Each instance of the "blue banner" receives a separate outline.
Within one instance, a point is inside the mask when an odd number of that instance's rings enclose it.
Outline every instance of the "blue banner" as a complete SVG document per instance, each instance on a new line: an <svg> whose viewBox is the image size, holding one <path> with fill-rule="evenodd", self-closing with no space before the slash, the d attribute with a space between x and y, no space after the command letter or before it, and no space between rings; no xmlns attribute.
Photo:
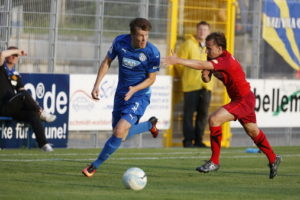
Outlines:
<svg viewBox="0 0 300 200"><path fill-rule="evenodd" d="M296 70L300 70L300 7L300 0L264 0L263 17L263 39L271 45L277 53L281 55L286 62L293 68Z"/></svg>
<svg viewBox="0 0 300 200"><path fill-rule="evenodd" d="M62 148L67 147L68 135L69 106L69 75L65 74L21 74L25 85L25 89L29 91L32 95L32 96L45 111L56 115L57 117L55 121L50 123L44 122L45 132L46 137L48 142L52 144L54 148ZM30 128L23 124L14 122L10 122L2 127L1 148L17 148L23 146L33 147L37 146L35 140L35 136L32 132ZM32 136L29 138L26 136L28 135Z"/></svg>

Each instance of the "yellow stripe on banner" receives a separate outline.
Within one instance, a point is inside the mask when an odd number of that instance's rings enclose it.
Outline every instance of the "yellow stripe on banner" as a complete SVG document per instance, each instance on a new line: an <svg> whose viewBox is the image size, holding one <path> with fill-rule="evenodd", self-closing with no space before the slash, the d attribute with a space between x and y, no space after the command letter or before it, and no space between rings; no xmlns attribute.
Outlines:
<svg viewBox="0 0 300 200"><path fill-rule="evenodd" d="M294 32L293 32L291 28L286 28L287 36L289 41L290 41L292 49L298 60L300 61L300 55L295 38ZM289 9L286 1L278 0L273 1L276 3L280 10L281 16L279 17L284 18L290 18Z"/></svg>
<svg viewBox="0 0 300 200"><path fill-rule="evenodd" d="M277 52L281 55L290 66L296 70L300 70L300 68L291 58L288 52L287 51L285 46L281 39L278 35L275 29L271 27L268 27L266 26L267 22L267 18L266 14L263 14L263 37L276 51Z"/></svg>

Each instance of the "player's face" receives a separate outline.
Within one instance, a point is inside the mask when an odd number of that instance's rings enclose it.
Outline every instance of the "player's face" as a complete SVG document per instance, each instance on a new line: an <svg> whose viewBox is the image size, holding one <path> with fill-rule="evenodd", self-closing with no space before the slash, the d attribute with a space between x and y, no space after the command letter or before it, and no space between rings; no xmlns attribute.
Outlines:
<svg viewBox="0 0 300 200"><path fill-rule="evenodd" d="M206 41L206 47L207 55L209 59L213 59L219 57L223 52L223 51L222 47L217 45L214 41L215 40L208 40L210 41Z"/></svg>
<svg viewBox="0 0 300 200"><path fill-rule="evenodd" d="M149 31L145 31L139 28L136 28L136 30L135 34L131 34L132 42L133 47L136 48L144 48L146 47L149 35Z"/></svg>
<svg viewBox="0 0 300 200"><path fill-rule="evenodd" d="M206 40L205 39L209 34L210 33L209 26L205 25L199 25L197 28L197 39L202 41Z"/></svg>
<svg viewBox="0 0 300 200"><path fill-rule="evenodd" d="M17 64L18 60L18 56L19 55L16 54L12 55L6 58L6 62L10 65L13 65Z"/></svg>

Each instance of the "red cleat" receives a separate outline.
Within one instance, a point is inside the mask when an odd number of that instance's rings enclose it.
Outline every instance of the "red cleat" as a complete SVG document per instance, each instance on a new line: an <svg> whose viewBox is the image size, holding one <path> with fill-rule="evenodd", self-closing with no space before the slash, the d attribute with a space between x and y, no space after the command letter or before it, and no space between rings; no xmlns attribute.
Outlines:
<svg viewBox="0 0 300 200"><path fill-rule="evenodd" d="M86 168L82 170L82 172L85 176L90 177L92 177L96 172L96 168L91 165Z"/></svg>
<svg viewBox="0 0 300 200"><path fill-rule="evenodd" d="M158 136L159 132L159 131L156 127L156 125L158 121L159 120L155 117L151 117L148 121L152 124L152 126L150 130L149 130L151 133L154 139L155 138Z"/></svg>

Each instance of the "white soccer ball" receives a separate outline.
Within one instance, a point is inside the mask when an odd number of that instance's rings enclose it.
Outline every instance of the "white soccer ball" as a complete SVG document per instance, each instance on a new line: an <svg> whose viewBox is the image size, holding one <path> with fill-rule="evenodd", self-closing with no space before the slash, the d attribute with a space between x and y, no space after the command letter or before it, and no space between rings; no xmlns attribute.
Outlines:
<svg viewBox="0 0 300 200"><path fill-rule="evenodd" d="M127 189L137 190L141 190L146 186L147 182L147 177L145 173L142 169L135 167L131 168L129 168L123 175L123 183Z"/></svg>

